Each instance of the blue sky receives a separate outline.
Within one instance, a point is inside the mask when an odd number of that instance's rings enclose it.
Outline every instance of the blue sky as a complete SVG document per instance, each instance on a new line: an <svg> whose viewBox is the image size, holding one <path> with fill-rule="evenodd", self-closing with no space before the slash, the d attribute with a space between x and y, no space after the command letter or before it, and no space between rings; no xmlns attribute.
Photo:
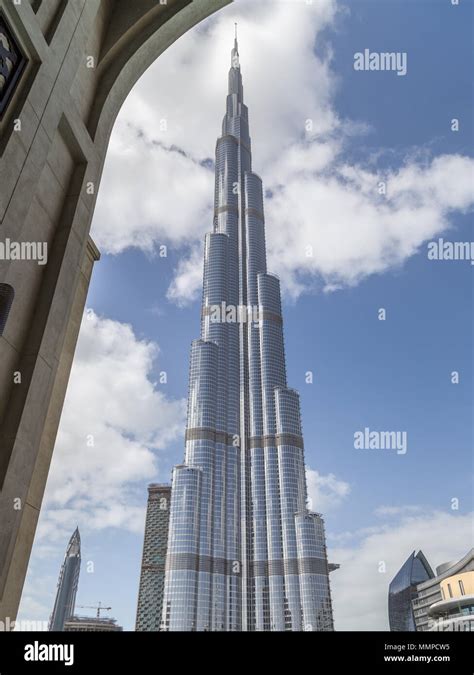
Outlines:
<svg viewBox="0 0 474 675"><path fill-rule="evenodd" d="M305 232L319 231L331 210L331 201L320 208L319 190L332 190L334 175L345 189L347 179L354 189L340 223L331 229L338 237L311 268L302 269L288 247L300 245L288 236L289 225L268 198L266 229L272 271L282 272L288 383L300 391L307 463L314 473L310 491L325 516L331 558L343 566L332 577L337 629L386 629L385 594L391 578L416 545L422 547L434 566L463 554L472 544L472 356L472 267L468 261L428 261L426 254L427 240L471 241L472 211L472 62L472 2L452 6L448 0L396 0L336 3L322 1L314 16L313 63L302 57L262 82L262 74L272 70L272 61L262 64L268 54L251 43L268 19L269 30L288 25L287 35L274 38L274 50L284 38L289 55L302 50L297 20L288 22L290 3L269 4L238 2L183 38L144 76L122 111L104 177L92 234L105 252L95 270L87 303L92 310L94 331L103 319L132 326L116 341L131 345L156 343L160 348L151 365L144 356L146 377L169 407L174 433L167 428L165 415L155 429L147 416L144 435L114 418L122 442L137 441L143 466L113 485L137 508L130 517L111 517L109 526L89 516L104 506L83 492L60 494L60 483L78 468L67 459L82 448L65 449L76 433L68 429L67 403L21 610L21 617L42 617L52 607L57 576L67 540L78 522L83 538L83 561L94 561L94 574L82 570L77 604L94 604L100 599L126 629L133 629L139 577L147 483L168 480L172 466L183 458L180 400L186 397L189 346L199 331L199 241L211 225L207 201L212 199L212 168L199 167L200 175L174 167L169 179L199 183L199 193L188 198L197 207L183 226L178 213L189 208L185 201L175 200L172 211L159 212L160 226L130 223L136 238L129 247L128 234L114 232L116 222L104 223L108 212L124 201L128 181L143 179L133 175L134 124L147 136L137 166L154 175L146 153L154 153L153 141L181 147L192 164L212 156L225 104L228 59L234 16L238 16L244 81L254 144L254 168L271 190L290 170L279 163L291 144L301 144L292 122L278 120L283 136L272 132L272 110L260 100L288 82L296 99L301 86L301 121L312 116L304 106L314 94L328 120L309 141L317 151L328 151L334 164L308 181L292 176L307 196ZM404 78L393 72L356 72L353 67L354 53L368 48L372 51L406 51L409 70ZM354 433L363 428L407 431L409 449L404 456L388 450L354 450ZM409 193L392 198L390 219L363 185L362 169L374 177L388 175L387 190L398 189L402 169L412 167ZM184 86L192 74L185 55L202 49L203 58L213 59L218 48L223 65L209 61L208 75L221 78L203 87L202 99ZM71 382L73 401L80 402L94 378L94 367L84 365L94 339L92 332ZM153 82L163 95L162 109L143 114L146 91ZM152 122L170 116L171 141L160 138ZM206 124L199 140L183 123L189 115ZM150 209L157 208L168 186L161 176ZM376 223L380 213L381 229L361 230L367 209ZM371 239L387 237L383 222L396 229L378 250ZM181 96L188 113L173 118L173 106ZM451 158L434 177L433 161L440 156ZM358 248L340 258L338 253L352 237ZM439 225L430 230L431 194ZM156 246L168 244L168 257L157 257ZM460 120L460 131L450 131L452 117ZM374 588L363 598L354 586ZM459 371L460 384L451 384L451 371ZM305 384L305 372L314 371L313 384ZM354 168L357 179L345 172L335 166ZM115 387L112 369L108 386L113 398ZM384 560L388 571L381 577L377 566ZM342 597L352 604L349 613L342 610ZM158 383L160 371L167 371L167 384ZM378 321L378 309L386 308L386 321ZM218 36L217 46L210 47L209 35ZM368 201L356 211L360 193ZM451 509L451 499L459 499L459 510ZM87 405L84 409L84 436L87 432ZM286 116L294 118L297 102ZM155 458L150 466L147 446ZM175 90L167 100L167 86ZM382 249L384 261L375 258Z"/></svg>

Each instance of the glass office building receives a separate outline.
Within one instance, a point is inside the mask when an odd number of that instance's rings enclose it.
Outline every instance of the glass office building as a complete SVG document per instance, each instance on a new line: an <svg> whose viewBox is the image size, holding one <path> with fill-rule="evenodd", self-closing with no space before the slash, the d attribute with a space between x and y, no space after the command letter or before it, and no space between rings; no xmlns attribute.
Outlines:
<svg viewBox="0 0 474 675"><path fill-rule="evenodd" d="M436 576L424 581L417 586L416 596L413 600L413 612L417 631L467 631L474 632L474 551L472 547L465 556L458 561L452 561L444 563L436 568Z"/></svg>
<svg viewBox="0 0 474 675"><path fill-rule="evenodd" d="M76 528L69 542L64 560L60 572L55 602L49 625L49 631L63 631L65 623L74 615L75 603L79 579L81 560L81 543L79 530Z"/></svg>
<svg viewBox="0 0 474 675"><path fill-rule="evenodd" d="M433 578L434 574L427 560L421 550L415 556L415 550L403 565L390 584L389 591L388 605L389 609L389 622L391 631L417 631L412 604L413 600L417 597L417 585L428 580Z"/></svg>
<svg viewBox="0 0 474 675"><path fill-rule="evenodd" d="M169 523L169 508L171 497L171 486L166 484L149 484L148 489L148 500L139 590L136 623L136 631L159 631L161 626L166 557Z"/></svg>
<svg viewBox="0 0 474 675"><path fill-rule="evenodd" d="M303 441L298 393L287 385L279 278L267 271L262 180L253 172L247 107L244 102L238 46L235 39L229 76L227 102L221 135L216 144L214 229L205 237L203 286L200 339L191 344L189 390L184 464L174 467L165 582L162 629L166 631L333 631L333 623L324 528L321 516L308 510Z"/></svg>

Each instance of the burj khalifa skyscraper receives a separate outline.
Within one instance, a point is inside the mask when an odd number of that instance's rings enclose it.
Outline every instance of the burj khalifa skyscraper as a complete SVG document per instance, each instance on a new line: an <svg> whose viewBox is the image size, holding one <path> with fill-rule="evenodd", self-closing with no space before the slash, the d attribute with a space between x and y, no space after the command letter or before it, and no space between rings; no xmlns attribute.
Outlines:
<svg viewBox="0 0 474 675"><path fill-rule="evenodd" d="M262 180L252 170L251 144L236 37L232 51L226 111L216 149L215 176L215 204L213 230L205 238L203 287L200 338L192 343L184 464L174 467L161 629L165 631L333 631L333 622L324 528L321 516L308 510L303 441L298 393L287 386L279 279L267 271Z"/></svg>

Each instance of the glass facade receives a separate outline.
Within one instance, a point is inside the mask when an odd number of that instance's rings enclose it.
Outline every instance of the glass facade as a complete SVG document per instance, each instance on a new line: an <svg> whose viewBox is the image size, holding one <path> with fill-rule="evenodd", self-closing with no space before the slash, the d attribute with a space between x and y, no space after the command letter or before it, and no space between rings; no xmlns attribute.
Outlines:
<svg viewBox="0 0 474 675"><path fill-rule="evenodd" d="M69 542L63 564L60 572L54 608L50 620L49 631L63 631L65 623L74 615L75 603L79 579L81 560L81 547L80 534L77 527Z"/></svg>
<svg viewBox="0 0 474 675"><path fill-rule="evenodd" d="M166 556L169 525L169 519L171 495L171 485L151 484L148 488L148 500L142 561L136 623L136 631L160 631L162 614Z"/></svg>
<svg viewBox="0 0 474 675"><path fill-rule="evenodd" d="M391 631L417 631L412 603L417 596L417 585L434 577L433 572L428 562L420 550L416 555L414 551L401 568L390 584L388 605L389 607L389 622Z"/></svg>
<svg viewBox="0 0 474 675"><path fill-rule="evenodd" d="M319 514L308 512L303 442L298 393L287 386L279 278L267 271L262 180L252 171L251 142L236 39L232 52L228 94L222 132L216 146L214 229L205 238L201 330L201 336L191 347L185 457L184 464L174 468L163 610L162 629L169 631L272 631L333 630L333 624L323 520Z"/></svg>

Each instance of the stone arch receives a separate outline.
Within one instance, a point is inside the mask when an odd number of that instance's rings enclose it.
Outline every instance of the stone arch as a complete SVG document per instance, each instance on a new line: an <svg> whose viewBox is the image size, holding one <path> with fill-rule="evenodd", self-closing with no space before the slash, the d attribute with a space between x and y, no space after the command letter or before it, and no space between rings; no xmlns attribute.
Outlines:
<svg viewBox="0 0 474 675"><path fill-rule="evenodd" d="M17 5L11 0L0 0L0 10L13 34L13 42L25 64L10 92L0 124L0 238L20 242L42 241L48 244L48 265L41 267L32 261L0 260L0 282L16 289L16 299L9 317L8 336L0 336L0 620L16 616L43 496L93 265L100 256L89 234L108 143L116 116L129 91L151 63L184 32L232 0L49 0L24 0ZM21 374L21 382L14 384L13 373ZM0 81L0 100L5 91Z"/></svg>

